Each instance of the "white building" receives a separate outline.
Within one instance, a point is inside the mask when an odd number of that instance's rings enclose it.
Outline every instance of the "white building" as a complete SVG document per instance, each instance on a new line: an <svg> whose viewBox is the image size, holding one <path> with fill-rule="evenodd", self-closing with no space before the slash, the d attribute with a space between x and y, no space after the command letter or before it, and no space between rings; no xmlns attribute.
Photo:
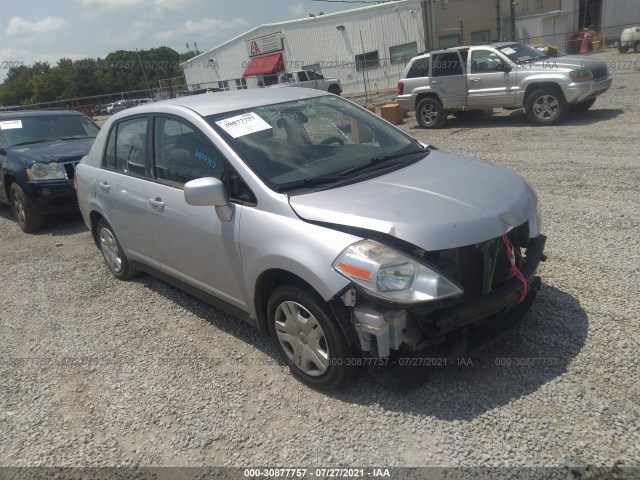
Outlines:
<svg viewBox="0 0 640 480"><path fill-rule="evenodd" d="M425 36L421 2L414 0L402 0L352 10L278 23L261 25L206 52L184 63L183 67L186 81L190 89L210 87L228 89L253 87L275 83L278 72L305 69L315 70L326 77L338 77L341 81L344 92L363 92L366 86L371 91L395 87L400 74L411 57L425 50Z"/></svg>

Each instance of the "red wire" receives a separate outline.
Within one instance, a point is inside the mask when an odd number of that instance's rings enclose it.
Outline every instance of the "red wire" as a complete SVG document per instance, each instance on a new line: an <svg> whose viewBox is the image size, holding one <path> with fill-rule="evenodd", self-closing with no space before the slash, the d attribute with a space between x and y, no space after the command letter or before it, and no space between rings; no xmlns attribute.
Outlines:
<svg viewBox="0 0 640 480"><path fill-rule="evenodd" d="M515 261L515 256L512 248L508 238L505 233L501 238L505 246L507 253L511 266L510 273L508 279L515 276L523 285L518 302L518 303L522 303L526 296L527 292L527 283L526 279L522 273L518 268Z"/></svg>

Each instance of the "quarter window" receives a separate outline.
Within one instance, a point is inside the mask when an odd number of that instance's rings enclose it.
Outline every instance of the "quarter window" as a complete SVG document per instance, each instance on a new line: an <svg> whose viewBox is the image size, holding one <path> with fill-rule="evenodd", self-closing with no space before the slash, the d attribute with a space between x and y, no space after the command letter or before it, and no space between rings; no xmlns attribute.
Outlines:
<svg viewBox="0 0 640 480"><path fill-rule="evenodd" d="M157 117L155 122L154 145L154 173L156 178L182 184L194 179L205 177L213 177L221 179L225 169L226 160L211 143L203 133L185 122L172 118Z"/></svg>

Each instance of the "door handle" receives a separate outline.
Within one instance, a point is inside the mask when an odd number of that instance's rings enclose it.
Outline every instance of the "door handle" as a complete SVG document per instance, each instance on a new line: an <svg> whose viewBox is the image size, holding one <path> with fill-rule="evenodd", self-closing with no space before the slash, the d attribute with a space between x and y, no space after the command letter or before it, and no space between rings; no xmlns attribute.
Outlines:
<svg viewBox="0 0 640 480"><path fill-rule="evenodd" d="M99 184L102 191L103 191L106 193L108 193L110 188L109 184L107 182L103 182Z"/></svg>
<svg viewBox="0 0 640 480"><path fill-rule="evenodd" d="M434 84L441 84L444 83L440 80L432 80L431 83Z"/></svg>
<svg viewBox="0 0 640 480"><path fill-rule="evenodd" d="M469 80L472 82L479 82L482 80L479 78L470 78Z"/></svg>
<svg viewBox="0 0 640 480"><path fill-rule="evenodd" d="M155 209L161 212L164 208L164 202L158 197L154 198L156 199L149 199L149 202L151 206Z"/></svg>

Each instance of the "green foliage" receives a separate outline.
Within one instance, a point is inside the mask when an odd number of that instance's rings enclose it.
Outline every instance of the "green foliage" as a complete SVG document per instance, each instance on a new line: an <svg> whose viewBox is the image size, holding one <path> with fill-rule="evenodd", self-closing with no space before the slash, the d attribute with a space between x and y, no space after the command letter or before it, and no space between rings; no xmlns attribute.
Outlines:
<svg viewBox="0 0 640 480"><path fill-rule="evenodd" d="M181 75L180 63L202 52L189 52L181 54L170 48L164 46L140 51L127 51L121 50L110 53L103 59L88 58L76 61L66 58L60 59L54 67L45 62L37 62L31 66L19 66L10 68L4 83L0 85L0 105L8 106L23 105L75 98L124 92L158 87L160 80Z"/></svg>

